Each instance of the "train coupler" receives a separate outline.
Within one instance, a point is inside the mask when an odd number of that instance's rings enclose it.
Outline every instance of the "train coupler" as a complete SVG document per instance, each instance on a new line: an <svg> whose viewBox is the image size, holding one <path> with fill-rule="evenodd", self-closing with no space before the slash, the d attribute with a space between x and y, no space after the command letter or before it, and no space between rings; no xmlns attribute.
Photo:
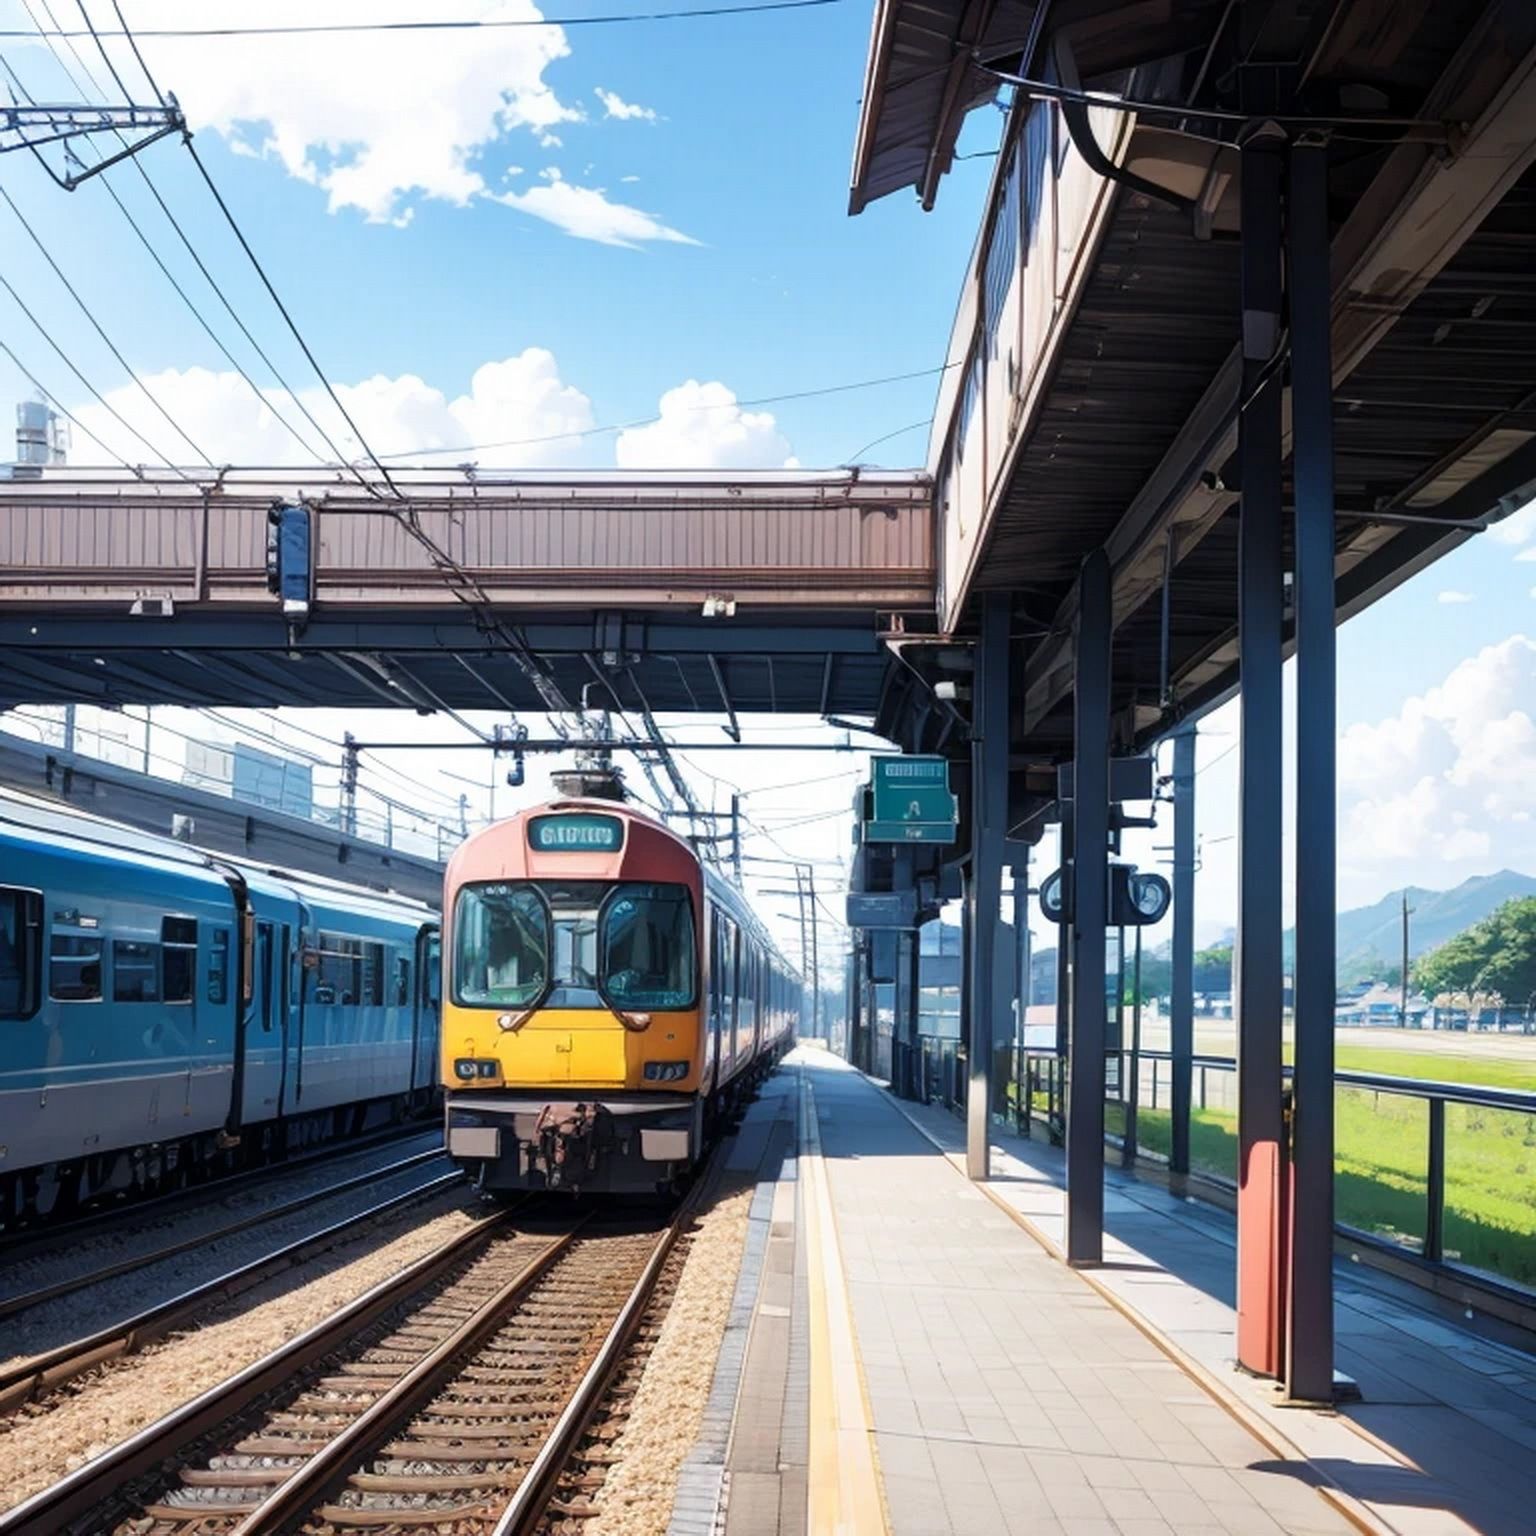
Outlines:
<svg viewBox="0 0 1536 1536"><path fill-rule="evenodd" d="M546 1189L568 1188L577 1193L614 1141L613 1116L601 1105L580 1102L572 1105L546 1104L539 1114L529 1149L531 1166L543 1170Z"/></svg>

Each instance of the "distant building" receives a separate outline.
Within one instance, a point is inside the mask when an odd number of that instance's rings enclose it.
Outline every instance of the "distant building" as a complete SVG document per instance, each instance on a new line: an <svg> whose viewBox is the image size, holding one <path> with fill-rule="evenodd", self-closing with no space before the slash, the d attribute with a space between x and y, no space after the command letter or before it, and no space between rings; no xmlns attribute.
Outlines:
<svg viewBox="0 0 1536 1536"><path fill-rule="evenodd" d="M1396 1027L1403 1021L1403 1003L1401 989L1376 983L1348 989L1339 994L1336 1003L1336 1025L1350 1027ZM1406 1019L1408 1027L1423 1028L1431 1008L1430 1000L1422 994L1411 994L1407 1000Z"/></svg>

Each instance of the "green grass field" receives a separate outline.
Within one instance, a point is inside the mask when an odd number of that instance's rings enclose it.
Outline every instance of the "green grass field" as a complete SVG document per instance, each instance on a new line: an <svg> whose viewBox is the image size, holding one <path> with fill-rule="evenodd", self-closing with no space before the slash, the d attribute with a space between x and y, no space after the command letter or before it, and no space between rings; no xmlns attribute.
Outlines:
<svg viewBox="0 0 1536 1536"><path fill-rule="evenodd" d="M1443 1238L1445 1257L1526 1285L1536 1285L1536 1115L1452 1104L1446 1110L1446 1182ZM1421 1244L1425 1231L1428 1110L1424 1100L1343 1085L1336 1089L1336 1212L1339 1220L1413 1248ZM1511 1088L1536 1088L1536 1052L1532 1067L1507 1059L1343 1047L1337 1065L1345 1069ZM1237 1156L1236 1116L1229 1109L1195 1109L1191 1126L1191 1162L1195 1171L1235 1180ZM1142 1106L1138 1115L1138 1142L1144 1150L1166 1157L1170 1150L1170 1114ZM1105 1118L1111 1134L1123 1134L1123 1109L1112 1103Z"/></svg>

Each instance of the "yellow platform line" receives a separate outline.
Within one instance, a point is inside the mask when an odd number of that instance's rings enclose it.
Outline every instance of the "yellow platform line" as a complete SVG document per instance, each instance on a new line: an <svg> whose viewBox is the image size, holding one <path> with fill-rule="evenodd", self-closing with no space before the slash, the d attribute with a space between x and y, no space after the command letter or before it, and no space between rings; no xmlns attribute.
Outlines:
<svg viewBox="0 0 1536 1536"><path fill-rule="evenodd" d="M883 1536L889 1529L868 1396L858 1349L811 1086L801 1074L799 1166L808 1261L810 1398L807 1503L807 1536Z"/></svg>

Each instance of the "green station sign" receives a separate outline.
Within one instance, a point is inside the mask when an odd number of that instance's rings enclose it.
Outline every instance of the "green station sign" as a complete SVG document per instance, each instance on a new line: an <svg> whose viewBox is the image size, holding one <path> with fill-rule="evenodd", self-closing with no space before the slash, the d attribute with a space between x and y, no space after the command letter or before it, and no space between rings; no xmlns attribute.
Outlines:
<svg viewBox="0 0 1536 1536"><path fill-rule="evenodd" d="M956 839L958 812L956 799L949 787L949 764L947 758L935 756L885 756L873 758L869 803L871 814L862 831L866 842L898 842L953 843Z"/></svg>

